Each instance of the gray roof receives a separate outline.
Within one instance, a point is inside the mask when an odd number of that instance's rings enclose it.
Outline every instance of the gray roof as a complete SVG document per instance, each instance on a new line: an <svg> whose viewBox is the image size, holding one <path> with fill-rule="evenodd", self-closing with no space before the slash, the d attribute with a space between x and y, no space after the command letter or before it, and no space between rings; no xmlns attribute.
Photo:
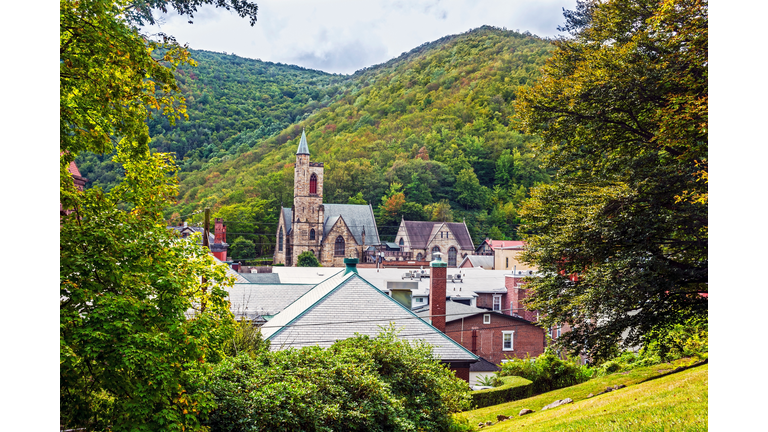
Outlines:
<svg viewBox="0 0 768 432"><path fill-rule="evenodd" d="M263 284L237 283L232 287L227 289L229 293L230 307L236 318L244 317L247 319L255 319L260 316L276 315L312 288L315 285L301 284Z"/></svg>
<svg viewBox="0 0 768 432"><path fill-rule="evenodd" d="M280 279L279 274L275 273L240 273L247 281L251 283L266 284L280 284Z"/></svg>
<svg viewBox="0 0 768 432"><path fill-rule="evenodd" d="M302 133L298 149L296 154L305 154L309 155L308 145L306 137L304 130L302 130Z"/></svg>
<svg viewBox="0 0 768 432"><path fill-rule="evenodd" d="M492 269L494 265L494 256L490 255L467 255L464 259L459 265L460 268L467 261L469 261L472 267L482 267L488 269Z"/></svg>
<svg viewBox="0 0 768 432"><path fill-rule="evenodd" d="M478 358L473 354L421 319L399 303L376 288L355 272L339 272L316 286L283 310L262 327L262 336L271 341L271 349L276 350L294 347L313 346L330 347L335 341L353 337L357 334L374 336L380 334L382 326L388 326L391 322L399 330L398 337L411 341L422 340L432 345L434 355L444 361L473 362Z"/></svg>
<svg viewBox="0 0 768 432"><path fill-rule="evenodd" d="M470 372L494 372L502 370L500 367L494 364L482 357L479 357L479 361L470 365Z"/></svg>
<svg viewBox="0 0 768 432"><path fill-rule="evenodd" d="M341 204L324 204L324 237L327 235L341 215L358 244L362 244L362 233L365 229L365 245L376 245L380 244L375 218L372 209L370 205Z"/></svg>
<svg viewBox="0 0 768 432"><path fill-rule="evenodd" d="M224 263L214 256L212 256L217 264L221 264L226 266L227 271L226 269L228 275L233 276L235 279L235 283L248 283L248 280L244 278L241 274L235 271L228 265Z"/></svg>
<svg viewBox="0 0 768 432"><path fill-rule="evenodd" d="M414 249L425 249L430 241L432 232L436 224L445 225L453 234L459 245L462 250L473 250L475 249L465 223L438 222L428 221L403 221L409 239L410 247Z"/></svg>
<svg viewBox="0 0 768 432"><path fill-rule="evenodd" d="M286 231L284 234L286 235L290 233L292 228L292 209L290 208L283 208L283 214L285 223Z"/></svg>

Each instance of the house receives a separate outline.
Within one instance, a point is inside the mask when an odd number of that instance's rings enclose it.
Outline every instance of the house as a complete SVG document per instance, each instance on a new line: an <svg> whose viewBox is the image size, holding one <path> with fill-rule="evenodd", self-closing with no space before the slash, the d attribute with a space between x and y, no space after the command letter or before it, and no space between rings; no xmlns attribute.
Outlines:
<svg viewBox="0 0 768 432"><path fill-rule="evenodd" d="M69 164L67 169L73 180L73 182L77 190L81 192L84 190L85 183L88 182L86 178L82 176L74 161L71 161ZM65 210L60 202L60 214L61 216L69 214L73 211L71 210Z"/></svg>
<svg viewBox="0 0 768 432"><path fill-rule="evenodd" d="M226 227L221 218L215 218L214 233L209 232L208 244L212 255L221 261L227 261L227 256L228 245L226 242ZM185 222L177 226L169 226L168 228L177 231L182 238L186 238L194 233L198 232L202 235L205 231L203 227L191 227ZM202 239L200 244L203 244Z"/></svg>
<svg viewBox="0 0 768 432"><path fill-rule="evenodd" d="M445 313L445 334L472 352L494 364L499 364L508 357L524 358L528 355L534 357L543 353L545 346L544 330L529 321L517 316L513 316L490 310L467 305L448 300L446 304ZM423 317L427 316L428 312L421 312L417 314Z"/></svg>
<svg viewBox="0 0 768 432"><path fill-rule="evenodd" d="M528 265L520 260L520 256L525 246L525 241L497 240L492 240L487 238L475 249L476 262L482 262L482 268L498 270L537 270L536 267ZM478 267L473 262L465 260L460 266L463 267ZM488 257L492 257L492 267L488 267Z"/></svg>
<svg viewBox="0 0 768 432"><path fill-rule="evenodd" d="M315 345L326 348L332 345L335 341L353 337L358 334L374 336L380 333L383 327L392 325L399 330L399 337L406 340L427 342L433 346L433 354L452 369L458 377L468 381L470 365L478 360L476 356L447 336L440 330L441 318L443 329L445 316L432 315L432 326L416 315L412 311L364 279L358 272L356 258L347 258L345 262L346 268L328 277L289 305L262 326L262 336L270 341L270 349L277 350ZM443 273L442 287L443 297L445 290L445 273Z"/></svg>
<svg viewBox="0 0 768 432"><path fill-rule="evenodd" d="M345 256L362 259L366 250L371 246L378 247L380 243L373 211L371 205L323 204L323 188L324 166L322 162L311 162L306 136L303 130L297 151L294 172L294 199L292 208L281 208L276 234L276 247L273 259L274 264L295 265L298 257L302 252L309 251L316 255L321 265L325 267L342 267Z"/></svg>
<svg viewBox="0 0 768 432"><path fill-rule="evenodd" d="M419 262L434 261L434 253L440 253L447 257L447 263L449 267L455 268L458 262L475 250L471 237L465 222L458 223L450 222L418 221L401 221L395 240L403 253L410 257L402 259L411 259Z"/></svg>
<svg viewBox="0 0 768 432"><path fill-rule="evenodd" d="M460 268L482 268L488 270L494 270L494 257L491 255L467 255L461 262L458 266Z"/></svg>

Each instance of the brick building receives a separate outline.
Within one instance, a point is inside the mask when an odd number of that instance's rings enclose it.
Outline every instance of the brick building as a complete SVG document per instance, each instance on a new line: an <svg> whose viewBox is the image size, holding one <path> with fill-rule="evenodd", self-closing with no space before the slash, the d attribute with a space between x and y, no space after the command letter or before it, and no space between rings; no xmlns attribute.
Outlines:
<svg viewBox="0 0 768 432"><path fill-rule="evenodd" d="M214 233L208 232L208 243L211 254L221 261L227 261L228 242L226 244L226 226L221 218L215 218L214 229ZM204 227L189 227L185 221L184 223L177 226L169 226L168 228L177 231L182 238L187 238L195 232L204 233ZM204 244L201 237L200 244Z"/></svg>
<svg viewBox="0 0 768 432"><path fill-rule="evenodd" d="M294 173L294 199L292 208L281 208L276 235L276 246L272 262L289 266L296 266L297 258L302 252L311 251L323 267L344 267L343 259L348 257L362 259L366 248L380 245L377 227L371 205L323 204L323 186L324 164L320 162L311 162L306 136L303 130L297 152Z"/></svg>

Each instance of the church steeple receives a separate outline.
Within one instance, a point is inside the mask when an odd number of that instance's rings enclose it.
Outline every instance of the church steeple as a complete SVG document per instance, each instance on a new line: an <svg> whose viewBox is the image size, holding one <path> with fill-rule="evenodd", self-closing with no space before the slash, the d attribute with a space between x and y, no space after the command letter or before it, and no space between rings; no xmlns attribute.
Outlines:
<svg viewBox="0 0 768 432"><path fill-rule="evenodd" d="M304 154L309 155L308 145L306 137L305 132L303 129L298 149L296 155Z"/></svg>

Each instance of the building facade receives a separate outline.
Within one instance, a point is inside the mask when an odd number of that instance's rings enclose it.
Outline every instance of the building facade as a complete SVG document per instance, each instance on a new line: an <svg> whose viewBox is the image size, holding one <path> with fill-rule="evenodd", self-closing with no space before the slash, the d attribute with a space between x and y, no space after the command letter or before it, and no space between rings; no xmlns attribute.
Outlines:
<svg viewBox="0 0 768 432"><path fill-rule="evenodd" d="M379 236L371 205L323 204L323 188L324 164L320 162L312 162L305 133L303 131L297 152L294 173L294 199L292 208L281 208L276 235L276 246L272 263L295 267L299 255L307 250L313 253L323 267L344 267L343 258L362 258L365 250L370 247L379 245Z"/></svg>
<svg viewBox="0 0 768 432"><path fill-rule="evenodd" d="M455 268L468 255L473 253L475 249L469 232L464 222L459 223L426 221L401 221L395 240L402 252L409 253L416 262L432 262L435 258L435 253L440 253L443 261L447 262L448 267Z"/></svg>

